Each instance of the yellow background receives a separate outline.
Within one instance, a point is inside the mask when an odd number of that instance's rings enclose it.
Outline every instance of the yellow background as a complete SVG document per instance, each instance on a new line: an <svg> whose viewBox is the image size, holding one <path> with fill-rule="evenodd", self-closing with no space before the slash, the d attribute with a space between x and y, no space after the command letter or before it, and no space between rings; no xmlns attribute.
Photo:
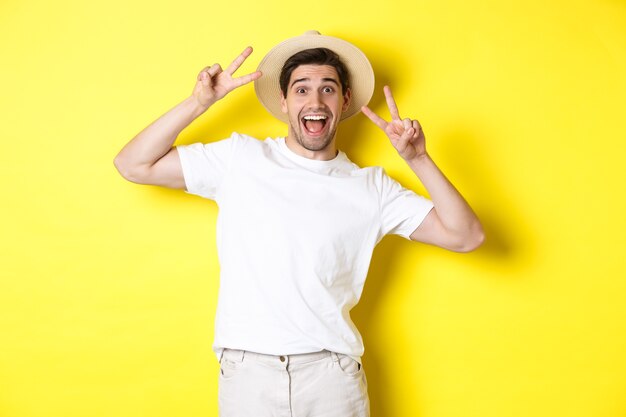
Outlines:
<svg viewBox="0 0 626 417"><path fill-rule="evenodd" d="M215 203L178 191L142 186L123 181L111 162L121 147L148 124L189 95L199 69L218 61L226 66L248 43L256 49L240 73L252 71L266 52L279 41L313 29L354 42L370 57L378 77L372 107L387 117L381 86L392 85L402 115L421 120L432 156L477 211L487 230L486 245L471 254L456 254L389 236L376 250L361 304L352 313L365 338L365 362L374 417L403 416L432 417L626 417L626 229L624 196L626 140L626 3L621 0L553 1L412 1L220 2L184 0L172 2L2 0L0 4L0 139L0 188L2 196L0 263L0 417L114 417L217 416L217 361L211 349L218 274L214 236ZM179 135L178 144L221 139L235 130L262 138L287 132L257 103L251 85L233 92ZM341 127L339 144L359 165L381 165L409 188L424 190L379 130L360 114Z"/></svg>

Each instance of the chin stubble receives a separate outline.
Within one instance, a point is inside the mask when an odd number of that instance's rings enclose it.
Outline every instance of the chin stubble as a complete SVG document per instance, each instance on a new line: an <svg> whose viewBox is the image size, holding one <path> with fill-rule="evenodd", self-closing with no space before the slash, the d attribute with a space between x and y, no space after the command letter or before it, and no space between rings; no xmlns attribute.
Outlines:
<svg viewBox="0 0 626 417"><path fill-rule="evenodd" d="M291 129L294 133L296 141L304 148L310 151L319 151L323 150L329 146L336 132L336 127L329 131L327 136L322 140L321 145L316 147L311 144L307 144L304 139L304 134L298 124L298 129L295 129L293 125L290 120Z"/></svg>

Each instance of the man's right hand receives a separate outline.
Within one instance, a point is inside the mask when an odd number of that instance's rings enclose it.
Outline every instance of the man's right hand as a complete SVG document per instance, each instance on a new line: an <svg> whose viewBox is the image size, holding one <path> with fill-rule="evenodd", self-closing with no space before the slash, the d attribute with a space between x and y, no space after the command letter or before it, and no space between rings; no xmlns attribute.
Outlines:
<svg viewBox="0 0 626 417"><path fill-rule="evenodd" d="M237 88L261 77L262 73L258 71L239 77L233 79L233 74L243 63L252 52L252 47L247 47L228 67L226 70L222 70L221 66L217 63L209 67L205 67L197 76L197 82L194 88L192 95L200 105L207 108L236 88Z"/></svg>
<svg viewBox="0 0 626 417"><path fill-rule="evenodd" d="M139 133L119 152L114 161L116 167L122 176L128 180L136 183L158 185L172 188L185 189L185 184L181 165L177 150L173 145L179 133L213 104L234 89L259 78L262 74L258 71L234 79L233 74L243 63L252 52L252 48L248 47L233 61L225 71L217 64L202 70L198 76L192 95L163 115Z"/></svg>

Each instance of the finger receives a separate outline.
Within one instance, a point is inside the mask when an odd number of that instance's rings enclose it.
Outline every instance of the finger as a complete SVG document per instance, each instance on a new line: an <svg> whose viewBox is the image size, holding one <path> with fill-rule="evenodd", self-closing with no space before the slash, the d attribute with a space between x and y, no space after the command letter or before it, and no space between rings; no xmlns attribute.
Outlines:
<svg viewBox="0 0 626 417"><path fill-rule="evenodd" d="M201 79L203 73L207 72L210 67L206 66L208 67L203 68L198 74L197 79L197 81L201 81L202 77Z"/></svg>
<svg viewBox="0 0 626 417"><path fill-rule="evenodd" d="M252 73L233 79L233 81L235 88L243 85L253 81L261 77L263 72L259 71L255 71L257 72Z"/></svg>
<svg viewBox="0 0 626 417"><path fill-rule="evenodd" d="M247 47L231 64L227 67L226 72L231 75L241 66L246 59L252 52L253 51L252 47Z"/></svg>
<svg viewBox="0 0 626 417"><path fill-rule="evenodd" d="M409 121L409 127L404 130L401 135L398 141L398 149L402 148L402 152L409 144L413 142L415 138L416 130Z"/></svg>
<svg viewBox="0 0 626 417"><path fill-rule="evenodd" d="M413 120L412 122L412 126L415 130L416 137L418 135L421 129L421 127L418 121L417 120Z"/></svg>
<svg viewBox="0 0 626 417"><path fill-rule="evenodd" d="M407 118L406 118L402 120L402 123L405 130L406 131L412 128L412 123L411 119Z"/></svg>
<svg viewBox="0 0 626 417"><path fill-rule="evenodd" d="M366 106L362 106L361 111L373 122L379 127L384 130L385 130L388 124L388 122L383 119Z"/></svg>
<svg viewBox="0 0 626 417"><path fill-rule="evenodd" d="M386 99L387 104L392 118L392 120L400 120L401 118L395 101L392 94L391 90L389 86L385 86L384 88L384 92Z"/></svg>
<svg viewBox="0 0 626 417"><path fill-rule="evenodd" d="M210 77L206 71L204 71L200 73L199 79L203 86L206 87L210 85Z"/></svg>
<svg viewBox="0 0 626 417"><path fill-rule="evenodd" d="M217 64L214 64L209 68L207 72L210 77L212 78L217 74L223 71L220 65L216 63Z"/></svg>

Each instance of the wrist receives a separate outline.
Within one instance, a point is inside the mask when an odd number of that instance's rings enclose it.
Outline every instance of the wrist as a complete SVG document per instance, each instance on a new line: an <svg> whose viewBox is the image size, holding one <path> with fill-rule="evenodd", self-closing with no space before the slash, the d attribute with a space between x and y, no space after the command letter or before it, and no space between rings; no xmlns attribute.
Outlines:
<svg viewBox="0 0 626 417"><path fill-rule="evenodd" d="M425 151L424 152L418 155L417 155L410 159L407 159L406 162L413 168L417 168L426 164L432 162L432 160L429 154Z"/></svg>
<svg viewBox="0 0 626 417"><path fill-rule="evenodd" d="M427 152L406 161L411 169L420 179L429 172L435 167L435 163Z"/></svg>
<svg viewBox="0 0 626 417"><path fill-rule="evenodd" d="M192 113L194 118L199 116L208 110L208 108L212 106L215 102L202 103L196 96L192 95L185 100L189 108Z"/></svg>

